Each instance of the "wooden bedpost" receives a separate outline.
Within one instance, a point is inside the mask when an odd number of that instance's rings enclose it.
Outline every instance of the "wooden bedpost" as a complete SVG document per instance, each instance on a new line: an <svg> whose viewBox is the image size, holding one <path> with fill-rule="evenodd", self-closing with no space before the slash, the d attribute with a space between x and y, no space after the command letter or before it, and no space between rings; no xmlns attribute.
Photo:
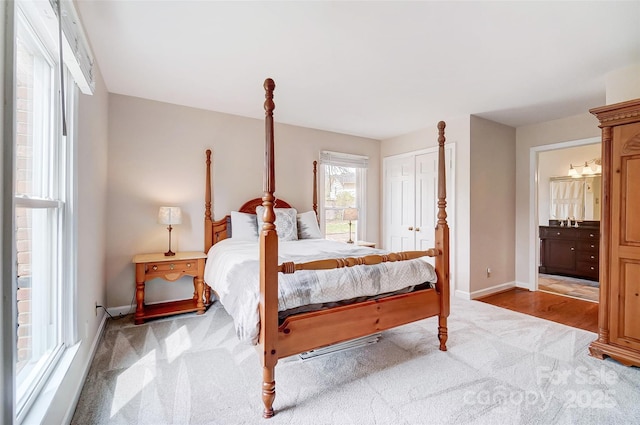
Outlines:
<svg viewBox="0 0 640 425"><path fill-rule="evenodd" d="M445 121L440 121L437 126L438 130L439 159L438 162L438 218L435 235L436 247L440 252L436 259L436 269L438 272L436 288L440 294L440 310L438 326L438 335L440 342L440 350L446 351L446 344L448 336L447 325L447 320L450 310L450 277L449 228L447 223L446 202L446 163L444 146L445 142L444 130L446 126Z"/></svg>
<svg viewBox="0 0 640 425"><path fill-rule="evenodd" d="M318 199L317 190L318 186L317 181L317 161L313 161L313 211L316 213L316 217L319 224L319 217L317 209L318 203Z"/></svg>
<svg viewBox="0 0 640 425"><path fill-rule="evenodd" d="M264 192L262 205L264 206L263 225L260 234L260 315L261 324L260 343L263 371L262 397L264 405L263 418L269 418L274 415L273 404L275 397L275 369L278 359L277 347L278 333L278 242L275 224L274 198L275 186L275 175L273 119L273 111L275 107L273 100L273 94L275 87L274 81L269 78L264 81L265 97L264 107L265 111L265 137Z"/></svg>
<svg viewBox="0 0 640 425"><path fill-rule="evenodd" d="M211 199L211 150L207 148L206 153L206 168L205 201L205 220L204 224L205 240L204 252L207 253L213 242L212 222Z"/></svg>

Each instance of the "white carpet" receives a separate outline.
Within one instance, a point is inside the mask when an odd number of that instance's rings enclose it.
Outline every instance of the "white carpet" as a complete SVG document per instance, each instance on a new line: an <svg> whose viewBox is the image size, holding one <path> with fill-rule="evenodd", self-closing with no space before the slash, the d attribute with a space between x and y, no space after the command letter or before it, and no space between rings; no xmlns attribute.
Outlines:
<svg viewBox="0 0 640 425"><path fill-rule="evenodd" d="M72 424L290 424L294 425L349 424L637 424L640 417L640 370L623 366L612 360L601 361L588 356L588 344L597 336L592 333L517 313L480 302L453 299L447 352L438 351L437 320L432 318L385 332L377 344L303 361L297 357L281 360L276 368L276 416L267 420L261 418L261 369L255 348L237 342L229 315L216 303L204 316L184 315L136 326L129 318L110 322L98 349L73 418Z"/></svg>

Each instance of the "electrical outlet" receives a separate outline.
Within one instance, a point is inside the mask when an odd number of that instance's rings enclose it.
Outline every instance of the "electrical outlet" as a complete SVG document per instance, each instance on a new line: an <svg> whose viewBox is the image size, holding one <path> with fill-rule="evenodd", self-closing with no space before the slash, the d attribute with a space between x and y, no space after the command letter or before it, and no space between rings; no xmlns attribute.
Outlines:
<svg viewBox="0 0 640 425"><path fill-rule="evenodd" d="M492 271L490 267L489 266L486 270L486 272L487 278L491 276L491 273Z"/></svg>

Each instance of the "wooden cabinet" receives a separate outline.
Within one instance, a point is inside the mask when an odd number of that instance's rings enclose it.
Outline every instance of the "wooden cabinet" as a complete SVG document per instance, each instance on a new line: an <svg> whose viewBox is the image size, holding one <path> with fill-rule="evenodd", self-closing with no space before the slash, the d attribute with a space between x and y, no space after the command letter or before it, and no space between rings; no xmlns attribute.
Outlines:
<svg viewBox="0 0 640 425"><path fill-rule="evenodd" d="M597 281L599 277L599 228L577 228L540 226L539 230L540 240L540 254L541 264L539 268L540 273L565 275Z"/></svg>
<svg viewBox="0 0 640 425"><path fill-rule="evenodd" d="M640 98L632 101L624 102L593 109L589 111L598 117L602 134L603 198L601 223L600 276L600 294L598 339L589 346L591 355L600 358L608 356L626 365L640 366Z"/></svg>

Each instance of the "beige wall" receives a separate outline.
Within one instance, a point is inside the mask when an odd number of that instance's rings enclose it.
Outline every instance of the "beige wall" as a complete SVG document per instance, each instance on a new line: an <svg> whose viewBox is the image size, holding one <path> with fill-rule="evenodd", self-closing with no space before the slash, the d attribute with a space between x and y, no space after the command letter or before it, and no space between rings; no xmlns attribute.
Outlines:
<svg viewBox="0 0 640 425"><path fill-rule="evenodd" d="M454 160L455 176L447 176L447 180L453 179L454 193L447 196L448 202L447 210L451 236L451 284L452 292L457 292L469 293L469 271L470 245L469 241L470 181L470 122L469 115L444 119L446 123L445 134L447 144L455 145L455 156ZM436 146L438 134L437 123L433 123L426 128L412 133L381 141L381 158ZM381 198L380 209L383 210ZM384 182L380 181L381 188Z"/></svg>
<svg viewBox="0 0 640 425"><path fill-rule="evenodd" d="M535 188L533 181L534 177L531 171L531 156L532 148L543 146L592 138L600 136L597 119L588 113L528 126L516 128L516 207L515 211L516 237L516 283L520 286L532 289L534 284L530 265L535 263L537 245L534 198L532 193Z"/></svg>
<svg viewBox="0 0 640 425"><path fill-rule="evenodd" d="M246 200L262 196L264 149L264 121L119 95L109 94L109 124L107 228L106 250L107 272L107 304L113 308L131 305L134 293L134 269L131 259L137 253L165 252L168 247L168 232L164 226L157 224L158 207L162 205L180 206L183 211L183 224L175 226L172 236L172 250L203 250L204 189L205 185L205 149L212 149L213 216L217 219L240 207ZM300 211L312 210L312 162L318 159L321 149L369 156L371 164L367 174L367 219L366 240L378 241L379 220L378 216L380 141L280 124L276 124L276 195L286 200ZM159 281L147 285L146 302L156 302L190 297L193 290L191 280L186 277L171 285ZM278 109L288 107L276 103L275 122Z"/></svg>
<svg viewBox="0 0 640 425"><path fill-rule="evenodd" d="M470 176L470 274L469 297L474 298L508 285L513 285L515 278L515 178L515 129L507 126L471 115ZM489 267L491 272L486 272Z"/></svg>

